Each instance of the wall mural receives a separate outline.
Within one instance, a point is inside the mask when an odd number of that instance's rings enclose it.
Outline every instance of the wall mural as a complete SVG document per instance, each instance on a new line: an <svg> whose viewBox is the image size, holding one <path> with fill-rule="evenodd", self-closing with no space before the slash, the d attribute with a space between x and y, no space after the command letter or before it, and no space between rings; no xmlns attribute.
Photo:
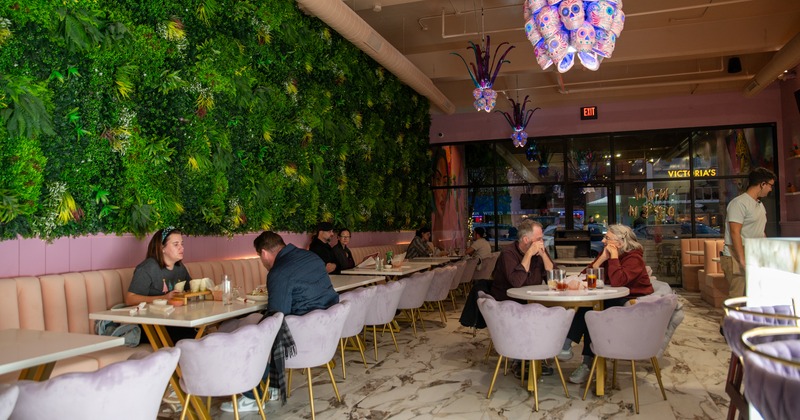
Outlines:
<svg viewBox="0 0 800 420"><path fill-rule="evenodd" d="M457 249L464 250L468 233L467 228L469 216L466 210L466 189L456 188L447 189L434 189L432 195L434 201L433 205L434 211L432 217L432 229L433 233L432 240L436 246L445 250ZM434 150L434 170L432 186L450 186L466 184L466 179L463 147L453 146L444 146Z"/></svg>

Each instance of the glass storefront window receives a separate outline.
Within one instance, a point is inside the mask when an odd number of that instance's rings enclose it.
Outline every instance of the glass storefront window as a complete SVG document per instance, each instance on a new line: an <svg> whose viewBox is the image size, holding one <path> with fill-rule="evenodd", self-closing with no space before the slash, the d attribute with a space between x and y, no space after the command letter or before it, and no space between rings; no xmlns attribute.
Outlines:
<svg viewBox="0 0 800 420"><path fill-rule="evenodd" d="M613 139L614 147L615 179L682 178L689 178L688 132L676 132L634 133L615 135Z"/></svg>
<svg viewBox="0 0 800 420"><path fill-rule="evenodd" d="M563 145L554 139L529 139L528 144L522 148L516 148L510 143L501 142L496 144L494 152L495 158L498 163L498 183L519 184L527 183L558 182L562 181L564 164L563 155Z"/></svg>
<svg viewBox="0 0 800 420"><path fill-rule="evenodd" d="M762 167L775 171L774 167L773 130L768 127L754 127L752 128L743 128L697 131L692 134L694 146L692 157L695 172L694 176L705 177L736 175L746 176L753 168Z"/></svg>
<svg viewBox="0 0 800 420"><path fill-rule="evenodd" d="M599 136L595 137L582 137L569 139L568 144L568 173L569 179L578 182L591 182L609 179L611 160L609 140L609 136Z"/></svg>

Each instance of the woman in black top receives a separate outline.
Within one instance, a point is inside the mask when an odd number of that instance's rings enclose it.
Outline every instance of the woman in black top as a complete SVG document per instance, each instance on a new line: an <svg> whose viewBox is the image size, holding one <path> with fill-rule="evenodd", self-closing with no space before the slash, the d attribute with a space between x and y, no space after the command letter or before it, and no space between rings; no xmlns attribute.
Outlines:
<svg viewBox="0 0 800 420"><path fill-rule="evenodd" d="M333 246L333 251L336 261L338 270L337 272L355 267L355 262L349 245L351 236L351 232L347 228L343 228L339 232L337 245Z"/></svg>

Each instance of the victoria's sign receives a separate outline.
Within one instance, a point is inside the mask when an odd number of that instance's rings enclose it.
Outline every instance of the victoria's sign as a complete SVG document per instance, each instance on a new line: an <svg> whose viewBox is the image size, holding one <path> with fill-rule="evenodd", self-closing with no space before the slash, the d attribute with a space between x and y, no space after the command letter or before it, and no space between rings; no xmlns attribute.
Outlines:
<svg viewBox="0 0 800 420"><path fill-rule="evenodd" d="M689 177L692 171L689 170L668 170L667 173L670 178L680 178ZM698 169L694 170L694 177L707 177L716 176L716 169Z"/></svg>

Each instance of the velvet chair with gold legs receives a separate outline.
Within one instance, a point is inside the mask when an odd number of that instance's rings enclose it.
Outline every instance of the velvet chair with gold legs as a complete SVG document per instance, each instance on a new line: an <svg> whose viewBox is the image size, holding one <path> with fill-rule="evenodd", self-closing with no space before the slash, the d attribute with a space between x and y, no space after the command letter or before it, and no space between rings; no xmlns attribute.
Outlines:
<svg viewBox="0 0 800 420"><path fill-rule="evenodd" d="M588 330L592 339L591 347L596 356L592 365L583 397L585 400L600 358L613 359L615 364L612 382L616 380L616 360L631 360L631 367L635 405L635 412L639 413L638 387L636 380L636 360L651 360L663 398L667 399L661 377L661 373L657 358L670 319L677 304L677 295L670 294L655 300L640 302L630 306L614 307L601 311L587 311L585 318Z"/></svg>
<svg viewBox="0 0 800 420"><path fill-rule="evenodd" d="M359 351L365 368L368 368L364 352L365 346L359 335L364 328L367 311L372 304L377 288L375 287L366 287L346 292L340 295L340 302L347 301L353 302L352 304L341 334L339 346L340 349L343 379L346 379L345 352L347 342L352 343L355 349Z"/></svg>
<svg viewBox="0 0 800 420"><path fill-rule="evenodd" d="M397 309L401 310L404 315L411 321L414 337L417 337L416 321L418 318L424 331L424 322L421 316L420 309L424 304L427 293L433 280L434 275L434 271L424 271L404 278L397 281L405 284Z"/></svg>
<svg viewBox="0 0 800 420"><path fill-rule="evenodd" d="M352 305L351 301L344 301L323 310L315 310L301 316L293 315L286 316L285 320L295 342L297 354L285 360L285 369L303 369L307 375L310 406L312 419L315 419L314 397L311 371L312 367L326 366L337 400L342 401L331 368L331 362L335 354L346 321ZM291 389L291 370L289 370L288 385Z"/></svg>
<svg viewBox="0 0 800 420"><path fill-rule="evenodd" d="M800 327L760 327L745 332L742 336L744 347L744 384L745 394L752 408L756 409L763 419L786 420L797 419L800 412L800 356Z"/></svg>
<svg viewBox="0 0 800 420"><path fill-rule="evenodd" d="M511 300L499 301L486 297L478 299L478 305L487 325L493 345L499 356L487 397L490 398L501 363L507 357L525 362L530 360L529 386L533 388L535 412L539 410L539 402L537 370L534 366L534 361L539 362L543 360L553 358L561 380L565 395L569 397L567 386L556 355L560 352L575 313L574 309L566 309L562 307L546 307L537 303L523 304Z"/></svg>
<svg viewBox="0 0 800 420"><path fill-rule="evenodd" d="M395 281L384 284L378 285L375 296L367 312L365 319L365 342L366 340L366 335L371 326L374 348L374 355L377 363L378 360L377 326L385 327L390 332L396 351L399 351L394 330L390 324L394 318L406 283Z"/></svg>

